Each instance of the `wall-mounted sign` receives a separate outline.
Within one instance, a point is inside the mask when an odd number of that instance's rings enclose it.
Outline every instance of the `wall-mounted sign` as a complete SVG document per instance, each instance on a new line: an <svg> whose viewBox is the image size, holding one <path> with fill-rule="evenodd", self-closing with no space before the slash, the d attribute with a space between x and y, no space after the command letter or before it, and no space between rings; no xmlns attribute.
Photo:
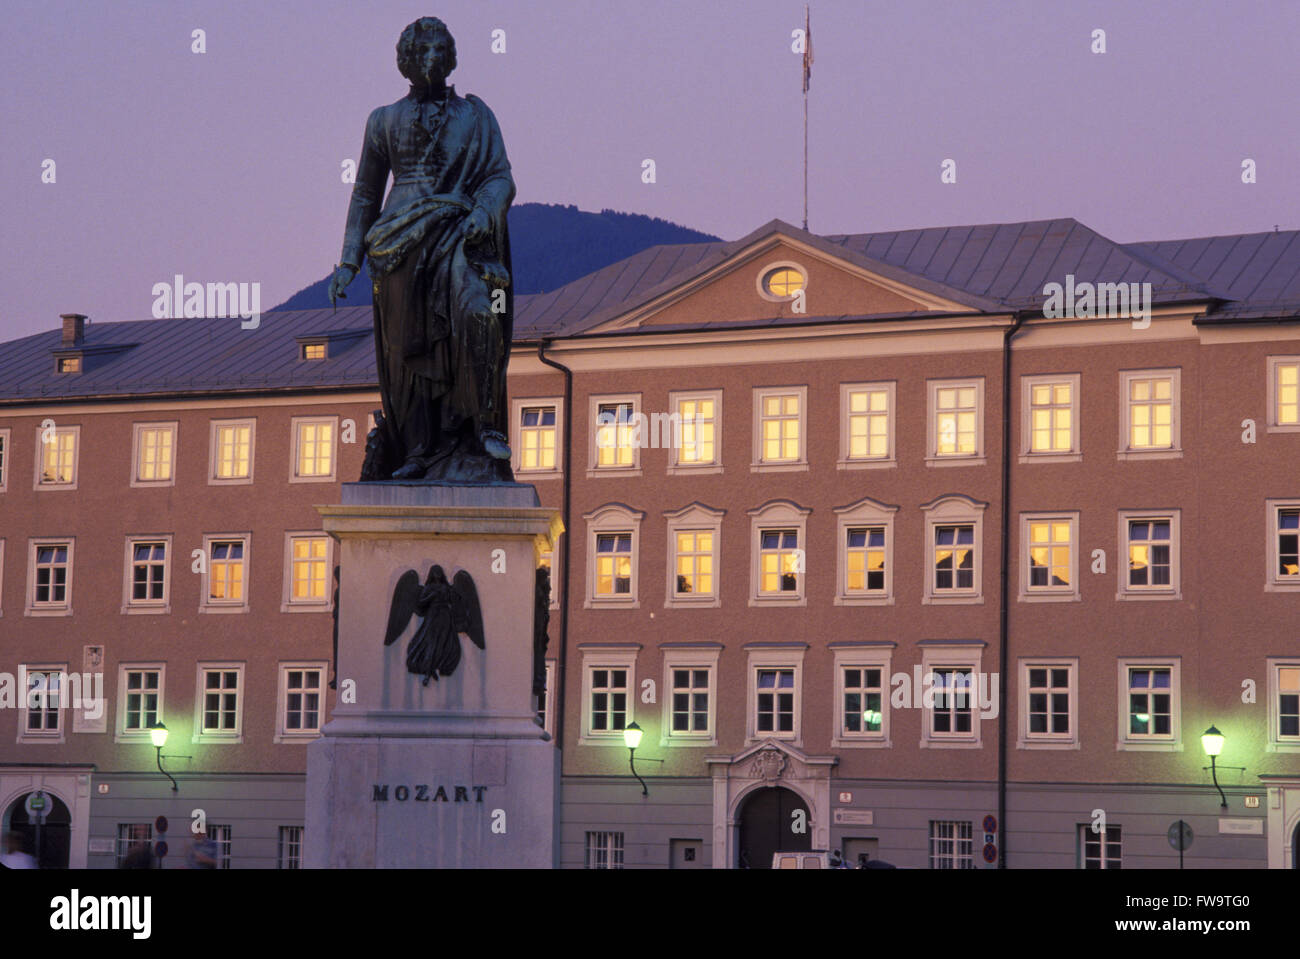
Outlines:
<svg viewBox="0 0 1300 959"><path fill-rule="evenodd" d="M843 809L837 809L833 811L834 824L851 825L872 825L874 821L873 810Z"/></svg>
<svg viewBox="0 0 1300 959"><path fill-rule="evenodd" d="M88 852L91 854L112 854L115 850L115 840L112 838L90 838L88 845Z"/></svg>
<svg viewBox="0 0 1300 959"><path fill-rule="evenodd" d="M1264 820L1259 818L1219 818L1219 834L1258 835L1263 835Z"/></svg>
<svg viewBox="0 0 1300 959"><path fill-rule="evenodd" d="M448 787L439 784L433 792L429 784L401 785L392 786L391 798L397 802L470 802L469 791L473 791L475 795L474 802L481 803L488 786L452 786L454 800L448 793ZM390 801L390 785L373 784L371 801L386 802Z"/></svg>
<svg viewBox="0 0 1300 959"><path fill-rule="evenodd" d="M1246 808L1258 808L1260 803L1260 797L1256 796L1244 796L1244 804Z"/></svg>
<svg viewBox="0 0 1300 959"><path fill-rule="evenodd" d="M853 794L847 791L843 791L838 794L838 801L842 804L850 804L853 799Z"/></svg>

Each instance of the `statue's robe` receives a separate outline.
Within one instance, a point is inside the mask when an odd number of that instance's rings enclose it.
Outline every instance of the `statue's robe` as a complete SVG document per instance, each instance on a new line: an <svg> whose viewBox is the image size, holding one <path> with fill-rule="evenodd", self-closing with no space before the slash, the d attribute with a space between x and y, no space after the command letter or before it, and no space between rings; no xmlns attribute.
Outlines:
<svg viewBox="0 0 1300 959"><path fill-rule="evenodd" d="M494 298L498 285L483 278L488 271L509 279L511 264L506 214L516 192L500 129L489 108L475 96L460 98L450 86L441 98L418 100L414 92L396 103L377 109L369 116L350 207L341 262L359 268L364 253L374 286L375 344L390 469L416 461L426 478L477 481L511 479L508 463L488 457L479 441L481 430L493 430L507 436L506 368L512 336L514 300L508 285ZM487 238L470 245L461 233L463 219L476 207L486 213L492 227ZM390 171L394 182L381 212L380 203Z"/></svg>

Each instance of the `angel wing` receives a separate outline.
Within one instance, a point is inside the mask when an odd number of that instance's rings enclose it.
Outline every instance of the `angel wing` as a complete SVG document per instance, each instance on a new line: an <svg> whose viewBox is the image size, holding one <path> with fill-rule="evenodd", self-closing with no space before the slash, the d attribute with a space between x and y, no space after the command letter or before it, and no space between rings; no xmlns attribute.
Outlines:
<svg viewBox="0 0 1300 959"><path fill-rule="evenodd" d="M474 644L482 650L485 646L482 613L475 584L468 571L460 570L455 574L452 586L461 601L456 624L457 631L466 633Z"/></svg>
<svg viewBox="0 0 1300 959"><path fill-rule="evenodd" d="M414 569L408 569L398 580L393 593L384 645L391 645L406 628L415 612L421 592L421 587L418 574Z"/></svg>

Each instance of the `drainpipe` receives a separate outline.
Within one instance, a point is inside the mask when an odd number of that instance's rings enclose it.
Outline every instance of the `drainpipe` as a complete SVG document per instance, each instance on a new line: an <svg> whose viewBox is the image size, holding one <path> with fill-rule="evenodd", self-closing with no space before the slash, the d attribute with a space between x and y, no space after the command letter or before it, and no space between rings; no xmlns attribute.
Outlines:
<svg viewBox="0 0 1300 959"><path fill-rule="evenodd" d="M999 846L998 869L1007 869L1007 841L1009 833L1007 826L1007 709L1009 681L1008 618L1008 578L1011 524L1010 509L1011 453L1011 400L1013 389L1011 381L1011 340L1019 331L1027 315L1021 311L1015 311L1012 325L1005 330L1002 354L1002 442L1001 521L999 595L999 667L1000 671L998 737L998 823L1000 839Z"/></svg>
<svg viewBox="0 0 1300 959"><path fill-rule="evenodd" d="M573 417L572 396L573 375L571 369L547 357L545 351L552 341L544 337L539 341L537 356L540 362L563 373L564 384L562 504L561 508L564 531L562 535L562 559L557 557L553 564L562 570L560 606L561 619L555 690L547 690L554 704L555 714L556 742L563 757L564 695L566 676L565 668L568 644L568 617L571 576L570 545L572 539L570 510L571 504L572 423Z"/></svg>

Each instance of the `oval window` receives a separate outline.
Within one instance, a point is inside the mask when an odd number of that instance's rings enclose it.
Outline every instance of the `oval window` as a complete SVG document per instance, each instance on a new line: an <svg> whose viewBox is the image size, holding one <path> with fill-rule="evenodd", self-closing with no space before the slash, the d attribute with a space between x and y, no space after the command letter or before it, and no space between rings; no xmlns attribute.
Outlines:
<svg viewBox="0 0 1300 959"><path fill-rule="evenodd" d="M805 280L801 272L789 267L778 267L768 272L763 279L763 288L771 297L784 299L793 297L804 288Z"/></svg>

